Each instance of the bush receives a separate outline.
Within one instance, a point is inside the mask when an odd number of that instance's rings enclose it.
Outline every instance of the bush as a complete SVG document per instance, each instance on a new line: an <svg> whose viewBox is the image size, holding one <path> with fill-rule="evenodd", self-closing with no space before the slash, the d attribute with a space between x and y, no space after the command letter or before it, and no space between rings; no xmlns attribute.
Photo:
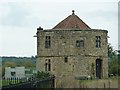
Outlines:
<svg viewBox="0 0 120 90"><path fill-rule="evenodd" d="M42 72L44 71L39 72L39 70L35 76L36 79L42 79L49 78L53 77L53 75L47 72Z"/></svg>

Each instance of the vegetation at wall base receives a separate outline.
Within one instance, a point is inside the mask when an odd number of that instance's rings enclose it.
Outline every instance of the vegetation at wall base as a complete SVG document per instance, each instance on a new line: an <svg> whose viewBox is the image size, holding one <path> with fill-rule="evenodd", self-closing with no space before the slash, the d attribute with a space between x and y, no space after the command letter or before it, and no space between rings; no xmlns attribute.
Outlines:
<svg viewBox="0 0 120 90"><path fill-rule="evenodd" d="M109 68L108 66L109 70L107 71L109 72L109 76L120 76L120 50L113 50L113 48L110 43L108 46L108 58L109 56L108 64Z"/></svg>

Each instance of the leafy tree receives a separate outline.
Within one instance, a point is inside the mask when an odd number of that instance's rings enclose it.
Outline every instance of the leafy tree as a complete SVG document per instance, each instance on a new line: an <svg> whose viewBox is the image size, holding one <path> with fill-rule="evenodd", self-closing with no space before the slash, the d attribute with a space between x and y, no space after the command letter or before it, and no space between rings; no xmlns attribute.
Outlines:
<svg viewBox="0 0 120 90"><path fill-rule="evenodd" d="M118 74L120 77L120 50L118 50Z"/></svg>
<svg viewBox="0 0 120 90"><path fill-rule="evenodd" d="M6 67L16 67L16 63L14 62L6 61L8 62L5 62L3 66Z"/></svg>
<svg viewBox="0 0 120 90"><path fill-rule="evenodd" d="M6 61L8 62L4 62L4 64L2 66L2 76L4 76L5 72L5 67L12 67L12 68L16 67L16 63L14 62Z"/></svg>
<svg viewBox="0 0 120 90"><path fill-rule="evenodd" d="M114 75L118 74L118 69L119 65L118 64L118 60L116 59L111 59L113 60L109 61L109 74L113 74Z"/></svg>
<svg viewBox="0 0 120 90"><path fill-rule="evenodd" d="M108 47L108 57L110 58L114 58L112 57L116 56L116 52L117 51L113 50L113 48L109 42Z"/></svg>
<svg viewBox="0 0 120 90"><path fill-rule="evenodd" d="M27 67L26 68L30 67L34 67L34 64L30 61L25 61L23 64L23 66Z"/></svg>
<svg viewBox="0 0 120 90"><path fill-rule="evenodd" d="M113 48L110 43L108 46L108 52L109 62L108 60L109 64L108 62L109 68L109 74L118 75L120 75L119 70L120 72L119 66L120 68L120 64L119 65L118 60L120 62L119 57L118 59L119 55L118 53L117 55L117 51L113 49Z"/></svg>
<svg viewBox="0 0 120 90"><path fill-rule="evenodd" d="M0 67L0 78L2 75L2 67Z"/></svg>

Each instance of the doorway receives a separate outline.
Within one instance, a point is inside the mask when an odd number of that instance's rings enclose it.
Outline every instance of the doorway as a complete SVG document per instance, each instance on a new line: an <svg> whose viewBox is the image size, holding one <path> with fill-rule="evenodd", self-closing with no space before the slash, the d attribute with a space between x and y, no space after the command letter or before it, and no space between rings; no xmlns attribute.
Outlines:
<svg viewBox="0 0 120 90"><path fill-rule="evenodd" d="M102 67L102 60L100 59L96 59L96 77L100 79L101 79Z"/></svg>

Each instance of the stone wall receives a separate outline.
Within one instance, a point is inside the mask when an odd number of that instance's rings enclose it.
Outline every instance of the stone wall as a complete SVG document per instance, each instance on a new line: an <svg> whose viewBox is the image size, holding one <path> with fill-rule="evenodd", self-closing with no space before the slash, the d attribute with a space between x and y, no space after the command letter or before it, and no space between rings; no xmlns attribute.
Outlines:
<svg viewBox="0 0 120 90"><path fill-rule="evenodd" d="M37 34L37 64L36 66L38 71L45 71L45 61L46 59L50 59L51 61L51 70L50 72L54 74L56 77L57 78L61 78L61 80L59 79L55 79L61 81L55 81L57 82L61 82L62 79L66 77L64 76L72 76L72 78L75 78L76 76L85 75L89 75L93 77L94 78L96 77L95 72L96 74L96 59L101 59L102 61L102 77L105 78L108 76L108 63L107 58L108 60L107 51L107 31L105 30L52 30L46 31L48 30L44 30L42 31L38 31ZM49 48L45 48L45 36L51 36L51 47ZM85 47L81 48L76 47L76 40L84 40L84 46ZM101 48L96 48L96 36L101 36ZM68 62L65 62L65 57L68 57ZM92 65L94 65L93 69L92 66ZM57 86L59 86L58 84Z"/></svg>
<svg viewBox="0 0 120 90"><path fill-rule="evenodd" d="M38 57L41 56L60 56L69 55L67 56L72 55L77 55L81 54L84 55L101 56L105 56L106 58L107 54L107 31L103 30L85 30L63 31L56 31L52 30L54 31L38 31L37 38L38 39L37 42L37 48L38 54L37 52ZM51 36L51 48L46 49L45 46L45 36ZM84 48L76 48L76 40L80 40L83 39L85 44ZM97 36L101 36L101 46L103 47L99 48L96 48L95 45L96 39L95 41L96 37Z"/></svg>

